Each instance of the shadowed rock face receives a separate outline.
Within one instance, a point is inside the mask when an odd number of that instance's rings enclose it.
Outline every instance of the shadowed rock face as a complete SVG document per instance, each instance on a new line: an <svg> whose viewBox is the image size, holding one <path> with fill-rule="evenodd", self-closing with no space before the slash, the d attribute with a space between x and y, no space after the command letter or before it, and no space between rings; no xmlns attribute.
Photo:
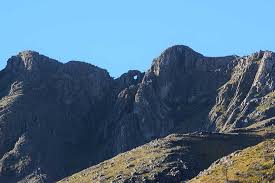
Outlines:
<svg viewBox="0 0 275 183"><path fill-rule="evenodd" d="M105 117L105 112L108 111L108 103L111 99L109 93L112 86L113 80L105 70L96 67L89 64L78 62L70 62L63 64L53 60L34 52L23 52L9 60L6 69L4 70L6 78L11 78L9 82L1 78L1 88L5 88L7 94L1 100L1 107L0 150L1 154L0 169L2 177L20 178L26 176L30 173L35 173L45 175L41 177L50 181L63 176L84 165L88 165L91 161L96 163L96 144L101 141L94 139L100 139L96 130L100 127L100 123ZM78 160L72 161L72 156L78 156ZM93 158L87 160L87 156L94 155Z"/></svg>
<svg viewBox="0 0 275 183"><path fill-rule="evenodd" d="M0 181L11 182L20 180L37 182L46 181L54 181L122 152L143 144L155 138L165 136L173 132L182 133L207 130L214 131L227 131L260 123L259 127L274 124L274 54L270 52L260 52L247 57L230 56L226 57L206 57L185 46L174 46L164 51L159 57L154 60L150 69L144 73L134 70L128 72L116 79L111 78L107 71L87 63L72 61L64 64L33 51L26 51L10 58L5 69L0 72Z"/></svg>
<svg viewBox="0 0 275 183"><path fill-rule="evenodd" d="M142 144L155 138L165 136L173 132L178 132L183 133L197 131L206 130L208 118L208 114L215 102L215 98L219 88L230 78L230 74L233 66L233 60L237 58L234 56L215 58L206 57L185 46L174 46L166 50L157 58L153 62L152 66L145 74L141 82L136 85L132 85L120 92L111 118L107 123L105 136L106 140L111 139L110 145L106 151L114 151L110 154L116 154L132 148L138 144Z"/></svg>

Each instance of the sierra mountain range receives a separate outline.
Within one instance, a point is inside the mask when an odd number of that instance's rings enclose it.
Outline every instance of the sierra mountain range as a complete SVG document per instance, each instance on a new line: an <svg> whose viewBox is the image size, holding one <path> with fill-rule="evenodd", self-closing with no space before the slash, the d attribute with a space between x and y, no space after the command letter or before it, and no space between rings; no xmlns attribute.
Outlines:
<svg viewBox="0 0 275 183"><path fill-rule="evenodd" d="M167 49L158 57L154 59L150 68L145 72L131 70L117 78L112 78L106 70L90 64L78 61L73 61L62 63L33 51L24 51L9 59L6 66L0 73L0 182L55 182L82 170L114 157L121 153L128 152L125 157L130 158L131 152L140 152L133 148L140 146L148 149L148 143L154 147L165 147L163 152L167 153L169 148L175 148L181 144L189 150L183 156L179 150L176 160L172 158L174 164L165 174L158 173L150 180L154 182L169 181L164 175L168 174L176 182L191 179L216 160L236 150L255 145L267 138L274 138L275 104L275 53L268 51L260 51L247 56L206 57L186 46L177 45ZM213 151L205 153L207 161L201 165L189 163L191 169L178 169L179 173L174 175L169 171L177 165L183 166L185 158L190 159L203 156L198 152L203 152L207 148L217 148L211 139L224 146L225 150L221 152ZM136 176L138 179L126 177L114 180L114 182L146 182L145 178L135 174L127 173L127 176ZM211 141L212 146L195 146L195 151L192 144L198 143L197 139L202 139L202 143ZM94 182L111 182L107 179L97 176ZM261 134L269 130L269 134ZM222 143L217 140L222 138Z"/></svg>

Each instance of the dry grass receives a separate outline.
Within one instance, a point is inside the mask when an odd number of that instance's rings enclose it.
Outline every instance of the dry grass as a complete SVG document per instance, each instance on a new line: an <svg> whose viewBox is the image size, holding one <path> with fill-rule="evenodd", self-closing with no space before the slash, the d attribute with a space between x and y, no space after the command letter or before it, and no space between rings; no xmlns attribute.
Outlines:
<svg viewBox="0 0 275 183"><path fill-rule="evenodd" d="M275 151L275 140L271 139L261 143L255 146L247 148L237 153L229 155L228 157L221 160L216 164L214 164L211 168L207 170L201 175L188 182L192 183L196 183L211 182L220 183L218 182L224 183L226 180L226 175L227 173L227 178L228 182L248 182L246 183L255 182L265 183L270 182L275 182L275 166L273 163L273 158ZM226 168L226 173L225 172Z"/></svg>
<svg viewBox="0 0 275 183"><path fill-rule="evenodd" d="M146 178L148 172L144 171L144 167L148 167L148 165L153 164L150 162L162 162L169 153L169 150L161 146L152 148L150 145L146 145L141 147L136 148L128 152L120 154L109 160L103 162L97 165L82 171L60 181L61 182L79 183L79 182L83 183L98 182L108 182L115 181L121 179L130 177L134 172L138 173L142 173ZM161 171L162 167L156 167L149 173L157 172Z"/></svg>
<svg viewBox="0 0 275 183"><path fill-rule="evenodd" d="M173 134L161 139L157 140L116 156L111 159L77 173L60 181L61 182L67 182L74 183L79 182L83 183L88 182L112 182L126 181L134 177L139 179L137 180L150 180L155 181L167 178L167 174L174 168L175 168L181 171L180 177L169 177L178 181L182 176L182 181L194 177L199 171L209 167L212 162L238 149L242 149L250 145L259 143L262 138L260 138L254 135L216 134L188 135ZM187 169L183 169L183 165L187 165Z"/></svg>

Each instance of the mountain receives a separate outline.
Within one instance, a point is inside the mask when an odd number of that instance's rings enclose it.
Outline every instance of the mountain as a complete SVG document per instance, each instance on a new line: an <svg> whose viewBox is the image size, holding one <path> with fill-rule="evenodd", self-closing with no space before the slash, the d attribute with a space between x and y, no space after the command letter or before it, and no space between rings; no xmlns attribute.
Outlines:
<svg viewBox="0 0 275 183"><path fill-rule="evenodd" d="M274 53L269 51L261 51L248 56L206 57L186 46L177 45L169 48L154 60L149 70L144 73L136 70L131 70L115 79L111 77L107 71L93 65L77 61L71 61L64 64L32 51L24 51L8 60L6 68L0 72L0 182L54 182L79 171L113 157L118 154L149 142L157 138L161 138L173 133L181 134L206 131L210 132L235 133L247 134L253 133L254 130L262 130L274 125L275 113L274 107L275 95L274 86L275 74L275 61ZM226 154L216 154L207 165ZM193 176L207 166L204 166L195 171L189 173ZM253 144L244 142L237 147L245 147ZM226 153L237 149L233 148Z"/></svg>
<svg viewBox="0 0 275 183"><path fill-rule="evenodd" d="M42 180L47 180L51 181L63 176L87 163L85 157L93 153L97 153L94 149L99 141L96 131L99 127L100 123L96 122L103 120L105 111L108 110L109 95L110 87L112 87L112 79L106 71L89 64L78 62L70 62L63 64L34 52L27 51L9 59L7 66L1 73L1 105L0 150L1 154L0 166L1 178L11 177L19 180L24 177L38 176ZM82 157L74 162L70 159L76 156Z"/></svg>

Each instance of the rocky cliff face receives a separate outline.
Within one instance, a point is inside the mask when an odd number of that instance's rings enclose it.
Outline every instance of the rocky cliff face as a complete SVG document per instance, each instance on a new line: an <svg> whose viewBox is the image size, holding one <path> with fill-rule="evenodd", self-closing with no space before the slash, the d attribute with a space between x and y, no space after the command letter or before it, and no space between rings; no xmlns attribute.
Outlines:
<svg viewBox="0 0 275 183"><path fill-rule="evenodd" d="M138 144L142 144L151 140L157 137L162 137L174 132L179 132L183 133L195 131L206 130L208 114L211 108L215 103L215 97L220 87L230 78L230 74L233 66L233 61L237 58L234 56L215 58L206 57L185 46L174 46L164 51L159 57L154 60L150 69L145 74L142 80L137 84L129 86L118 95L118 101L114 110L127 108L127 110L119 112L115 111L112 118L107 123L107 128L105 136L109 139L113 140L109 143L113 146L114 154L133 148ZM110 131L114 132L110 134Z"/></svg>
<svg viewBox="0 0 275 183"><path fill-rule="evenodd" d="M9 59L6 68L0 72L0 181L11 182L20 180L27 181L54 181L120 153L150 141L156 138L165 136L175 132L180 133L199 131L227 131L238 130L255 125L259 128L274 124L274 70L275 66L274 53L270 52L261 52L245 57L230 56L226 57L206 57L185 46L174 46L164 51L159 57L154 60L150 69L144 73L134 70L128 72L116 79L111 78L107 71L92 65L81 62L73 61L63 64L33 51L25 51Z"/></svg>
<svg viewBox="0 0 275 183"><path fill-rule="evenodd" d="M219 131L229 131L233 129L247 127L258 122L263 121L267 124L274 124L275 108L275 61L275 57L274 53L267 51L261 51L249 56L239 58L234 61L234 68L232 72L231 77L219 90L219 91L216 103L209 114L210 121L213 123L215 129Z"/></svg>

